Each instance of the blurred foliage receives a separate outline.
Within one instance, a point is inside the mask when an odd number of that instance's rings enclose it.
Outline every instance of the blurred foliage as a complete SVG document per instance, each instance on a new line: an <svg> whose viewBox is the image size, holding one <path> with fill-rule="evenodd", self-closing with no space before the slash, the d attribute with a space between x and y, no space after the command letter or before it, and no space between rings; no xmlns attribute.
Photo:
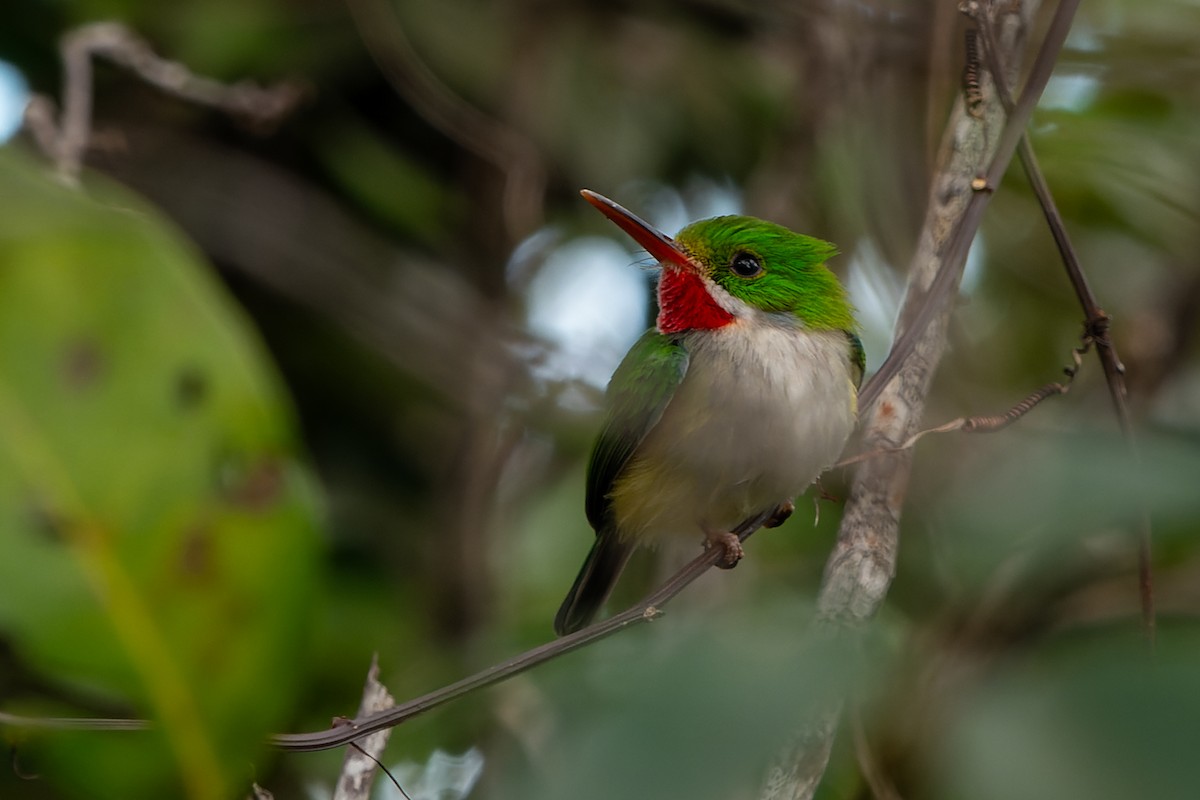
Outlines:
<svg viewBox="0 0 1200 800"><path fill-rule="evenodd" d="M22 200L0 219L0 434L7 446L0 453L0 626L21 670L7 676L7 707L27 713L88 715L101 711L156 719L161 734L34 738L28 750L60 781L83 796L141 796L185 790L195 797L221 797L246 780L240 759L288 716L301 681L291 666L305 652L304 619L311 612L316 570L315 505L277 380L238 312L195 253L153 209L104 181L89 182L85 193L57 185L17 151L0 153L0 183Z"/></svg>
<svg viewBox="0 0 1200 800"><path fill-rule="evenodd" d="M553 368L563 344L530 331L531 284L556 254L601 233L628 247L574 192L587 185L660 222L709 214L715 198L841 244L835 267L850 279L877 365L918 228L943 121L960 83L963 42L954 3L689 1L638 4L523 0L220 0L21 0L0 10L0 57L18 65L38 92L58 93L57 36L82 22L118 18L195 72L227 80L301 80L310 99L275 131L261 131L163 95L104 63L96 68L96 129L83 191L58 188L19 141L0 159L0 417L1 431L0 710L45 713L167 714L105 581L118 570L173 663L223 787L249 785L246 751L265 729L313 730L352 710L373 650L394 695L409 698L541 641L592 536L582 515L583 465L596 424L597 387ZM1073 388L1001 435L928 437L918 446L896 583L870 637L853 653L806 636L809 609L838 520L836 502L755 537L736 572L707 576L674 603L668 618L421 717L393 732L389 759L423 761L432 750L485 752L484 778L474 796L745 797L795 716L839 681L854 681L861 732L881 773L906 797L1177 797L1196 784L1187 744L1196 742L1199 585L1200 331L1200 7L1187 0L1085 2L1031 135L1127 368L1141 457L1127 458L1098 366L1090 355ZM999 411L1058 374L1078 340L1081 317L1036 204L1015 166L991 205L927 421ZM20 740L18 755L48 777L31 783L0 774L0 796L60 798L177 780L183 744L168 736L93 734ZM1153 669L1140 641L1133 533L1145 507L1155 523L1159 645ZM257 759L252 777L285 797L334 780L337 753ZM828 799L871 796L848 724L820 793ZM313 508L297 438L319 475L328 547L317 579ZM662 569L649 557L621 591L635 597ZM270 497L259 507L238 500L261 478ZM579 358L603 363L612 353L571 343ZM844 476L828 475L822 488L838 497Z"/></svg>

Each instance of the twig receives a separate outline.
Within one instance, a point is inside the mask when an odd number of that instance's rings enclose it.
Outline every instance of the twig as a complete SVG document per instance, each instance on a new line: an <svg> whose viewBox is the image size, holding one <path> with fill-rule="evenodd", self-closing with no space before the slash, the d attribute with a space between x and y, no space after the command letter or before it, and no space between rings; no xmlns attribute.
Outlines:
<svg viewBox="0 0 1200 800"><path fill-rule="evenodd" d="M1120 429L1128 450L1132 470L1140 470L1141 456L1128 407L1123 365L1109 336L1110 318L1101 307L1080 264L1078 257L1027 134L1023 134L1018 144L1017 153L1025 174L1042 209L1072 286L1085 314L1083 337L1085 344L1095 343L1097 355L1101 363ZM1139 590L1142 628L1152 647L1156 632L1156 619L1153 586L1152 549L1152 525L1148 509L1141 505L1136 534L1138 553ZM978 24L990 70L994 75L1003 76L1003 58L995 39L989 14L984 11L978 11L973 15ZM997 95L1006 109L1012 109L1013 100L1006 80L1001 77L996 83Z"/></svg>
<svg viewBox="0 0 1200 800"><path fill-rule="evenodd" d="M1030 411L1044 400L1052 396L1064 394L1069 390L1069 384L1054 382L1043 386L1028 396L1001 415L983 416L970 417L963 420L961 430L965 433L987 433L999 431L1011 425Z"/></svg>
<svg viewBox="0 0 1200 800"><path fill-rule="evenodd" d="M354 721L348 725L329 730L303 734L284 734L271 737L270 743L280 749L291 751L315 751L338 747L373 732L395 726L419 714L478 689L497 683L557 657L584 647L631 626L658 618L667 602L715 564L723 555L721 548L710 548L699 555L656 590L630 609L575 633L544 644L447 686L387 710ZM744 522L734 531L743 542L770 518L772 512L767 512Z"/></svg>
<svg viewBox="0 0 1200 800"><path fill-rule="evenodd" d="M61 179L72 184L77 182L91 135L93 98L92 58L103 57L133 73L145 82L171 95L195 104L212 107L247 120L260 129L272 127L293 110L305 93L296 83L283 83L264 88L248 81L229 85L194 74L181 64L156 55L146 42L121 23L102 22L84 25L68 33L61 41L60 51L64 66L63 107L59 122L55 124L53 101L43 96L34 97L26 111L25 121L39 147L55 162Z"/></svg>
<svg viewBox="0 0 1200 800"><path fill-rule="evenodd" d="M902 329L884 363L863 387L859 397L860 407L864 411L875 402L886 385L894 378L913 351L918 338L929 324L945 307L945 297L957 283L970 246L991 196L998 187L1033 111L1052 72L1055 61L1068 33L1079 0L1061 0L1033 66L1029 78L1004 127L989 167L978 179L978 190L971 197L955 225L948 246L944 249L939 270L926 291L925 301L914 308L915 314L909 324L903 314L897 327ZM978 0L970 0L970 5L975 5Z"/></svg>
<svg viewBox="0 0 1200 800"><path fill-rule="evenodd" d="M351 742L348 746L359 753L366 758L371 760L379 770L383 772L399 792L404 800L412 800L399 781L387 767L376 757L368 753L360 746L355 742ZM369 798L369 794L363 796Z"/></svg>
<svg viewBox="0 0 1200 800"><path fill-rule="evenodd" d="M913 434L901 444L893 447L881 447L845 458L833 465L830 469L842 468L866 461L883 455L903 452L911 448L924 437L930 434L955 432L970 433L990 433L999 431L1014 423L1034 409L1039 404L1050 397L1065 394L1069 391L1071 381L1066 383L1052 382L1041 387L1001 414L966 417L960 417L938 426L922 430Z"/></svg>

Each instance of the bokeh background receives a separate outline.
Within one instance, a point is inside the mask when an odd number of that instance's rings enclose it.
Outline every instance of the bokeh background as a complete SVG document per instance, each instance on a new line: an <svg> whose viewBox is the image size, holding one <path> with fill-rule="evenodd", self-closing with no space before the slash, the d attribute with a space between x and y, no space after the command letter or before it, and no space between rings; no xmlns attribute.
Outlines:
<svg viewBox="0 0 1200 800"><path fill-rule="evenodd" d="M685 0L647 3L448 0L14 0L0 15L0 201L0 711L41 715L154 717L154 734L2 732L16 759L0 776L2 797L242 796L254 780L282 797L327 796L340 754L276 755L256 746L265 732L316 730L354 709L372 653L397 699L415 696L550 638L552 616L591 542L582 510L584 467L607 375L654 314L646 258L577 196L583 186L608 195L670 232L704 215L748 212L839 243L835 264L859 309L870 370L882 362L948 112L961 87L964 23L953 2ZM752 797L770 757L812 701L852 680L852 707L819 797L994 797L1189 797L1200 775L1200 356L1196 342L1200 304L1200 6L1193 0L1087 0L1032 125L1032 138L1125 362L1141 460L1127 457L1097 363L1090 355L1071 391L995 437L929 437L918 446L895 586L867 640L851 652L808 640L807 622L841 504L804 502L786 527L756 536L737 571L705 576L657 621L398 727L386 754L413 797L517 797ZM998 411L1062 373L1082 319L1034 200L1015 167L994 200L972 254L927 422ZM305 95L294 114L267 128L173 98L102 61L95 70L95 127L82 189L60 186L28 136L11 133L27 93L60 94L59 37L81 23L123 21L164 56L221 81L293 82ZM1159 627L1154 656L1139 625L1134 530L1152 519ZM630 573L620 599L631 600L693 551L649 555ZM837 497L845 476L831 474L823 489Z"/></svg>

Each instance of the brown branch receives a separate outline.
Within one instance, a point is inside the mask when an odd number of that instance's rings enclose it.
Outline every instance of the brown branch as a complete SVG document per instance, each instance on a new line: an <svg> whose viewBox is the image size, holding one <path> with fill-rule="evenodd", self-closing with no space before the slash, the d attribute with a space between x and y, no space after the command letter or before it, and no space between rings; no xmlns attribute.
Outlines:
<svg viewBox="0 0 1200 800"><path fill-rule="evenodd" d="M690 562L660 587L630 609L575 633L544 644L447 686L382 712L372 714L335 729L303 734L285 734L271 737L270 743L280 749L291 751L312 751L329 749L344 745L370 733L392 727L433 708L481 688L497 683L557 657L584 647L631 626L658 618L667 602L715 564L723 555L721 548L709 548ZM771 511L741 523L735 532L743 542L770 518Z"/></svg>
<svg viewBox="0 0 1200 800"><path fill-rule="evenodd" d="M834 464L830 469L839 469L885 455L899 453L911 449L916 443L929 434L957 432L968 433L990 433L999 431L1016 422L1050 397L1066 394L1070 388L1075 373L1071 373L1071 378L1066 383L1054 382L1043 385L1001 414L960 417L935 427L918 431L897 446L878 448L847 457Z"/></svg>
<svg viewBox="0 0 1200 800"><path fill-rule="evenodd" d="M999 415L979 416L964 418L960 429L965 433L989 433L998 431L1006 428L1028 413L1048 397L1064 394L1069 390L1069 384L1054 382L1041 387L1016 404L1004 413Z"/></svg>
<svg viewBox="0 0 1200 800"><path fill-rule="evenodd" d="M1057 8L1026 85L1005 124L988 168L983 175L977 175L973 185L977 189L953 225L953 231L940 259L941 265L925 292L922 302L905 306L898 323L899 334L886 360L864 385L860 394L860 408L864 410L873 405L889 382L895 377L914 350L917 340L926 328L945 308L946 296L957 284L970 246L991 196L998 187L1039 98L1052 72L1055 61L1069 30L1079 0L1062 0ZM913 314L910 325L905 312ZM978 5L976 0L971 0L970 6Z"/></svg>
<svg viewBox="0 0 1200 800"><path fill-rule="evenodd" d="M1027 134L1023 134L1018 144L1017 154L1026 176L1042 209L1071 284L1085 315L1082 338L1086 346L1094 342L1102 366L1120 429L1128 451L1131 470L1140 471L1141 458L1127 402L1128 395L1124 377L1124 368L1109 333L1111 319L1100 306L1082 267ZM1152 647L1156 630L1152 559L1152 525L1148 509L1143 504L1139 509L1136 537L1138 553L1139 590L1142 628ZM978 24L990 70L994 75L1003 75L1003 58L995 38L989 13L976 11L973 15ZM997 95L1006 109L1012 109L1013 101L1006 79L997 80Z"/></svg>
<svg viewBox="0 0 1200 800"><path fill-rule="evenodd" d="M305 93L296 83L284 83L265 88L247 81L229 85L194 74L183 65L157 56L146 42L121 23L102 22L81 26L65 35L60 44L64 73L61 118L55 123L53 101L43 96L34 97L26 110L25 121L40 149L55 162L61 179L72 184L77 182L91 137L93 100L92 73L93 58L103 57L166 93L197 105L208 106L245 119L259 128L271 128L293 110Z"/></svg>

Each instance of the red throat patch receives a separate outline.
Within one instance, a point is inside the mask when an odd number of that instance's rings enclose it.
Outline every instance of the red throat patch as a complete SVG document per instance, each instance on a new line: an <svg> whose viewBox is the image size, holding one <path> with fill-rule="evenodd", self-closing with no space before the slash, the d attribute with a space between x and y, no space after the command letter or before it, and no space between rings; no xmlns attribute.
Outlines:
<svg viewBox="0 0 1200 800"><path fill-rule="evenodd" d="M659 312L656 326L661 333L668 334L697 329L713 329L722 327L733 322L735 318L712 298L701 278L690 270L665 265L661 274L658 287Z"/></svg>

